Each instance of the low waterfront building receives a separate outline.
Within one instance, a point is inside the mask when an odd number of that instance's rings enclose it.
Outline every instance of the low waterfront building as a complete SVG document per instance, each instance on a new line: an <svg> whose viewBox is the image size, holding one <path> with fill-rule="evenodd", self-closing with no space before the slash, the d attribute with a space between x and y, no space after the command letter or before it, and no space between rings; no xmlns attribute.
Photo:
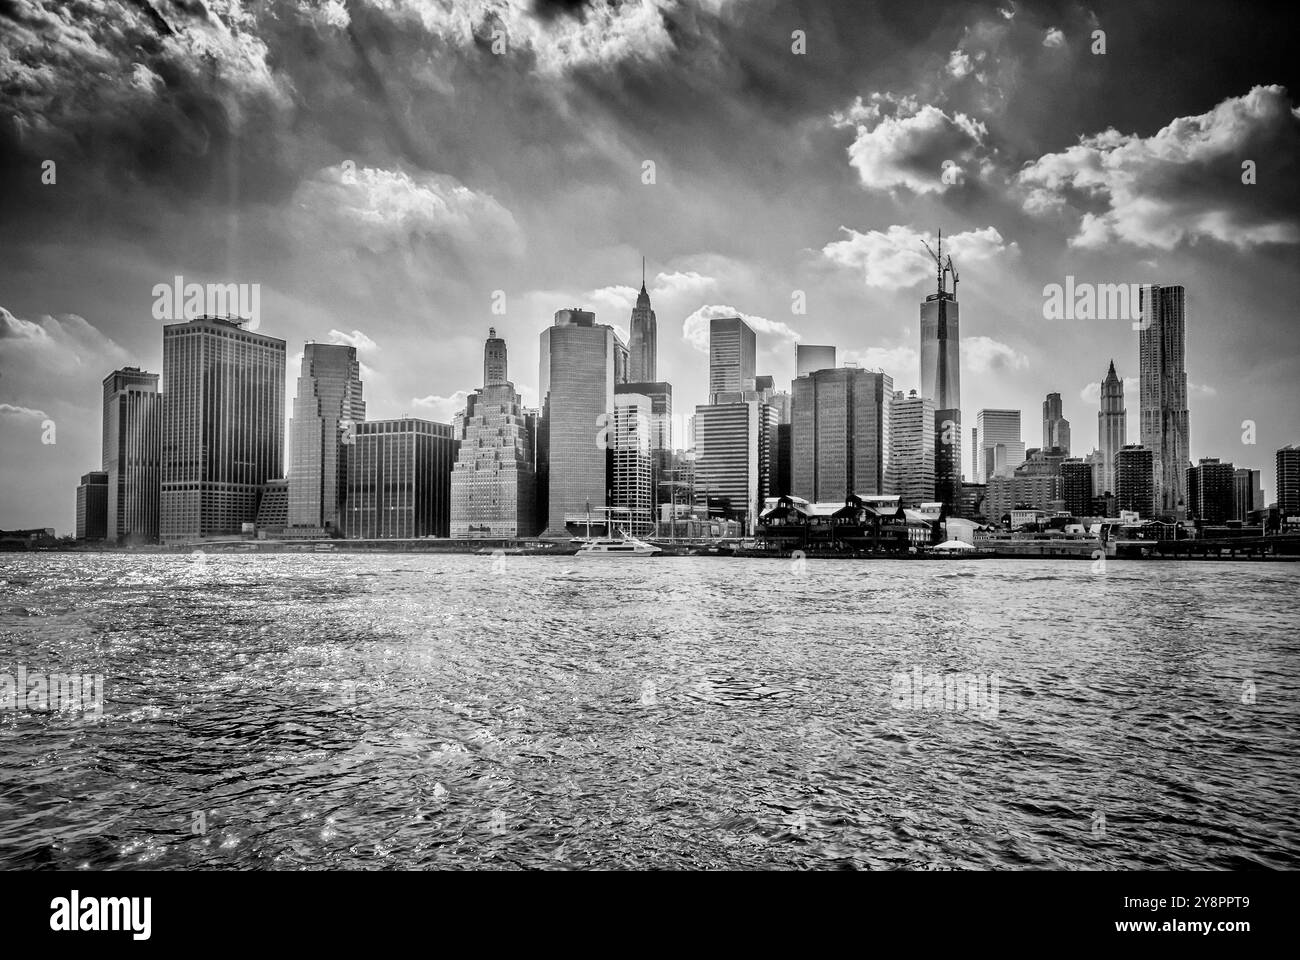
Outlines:
<svg viewBox="0 0 1300 960"><path fill-rule="evenodd" d="M101 541L106 539L108 522L108 474L104 471L92 471L82 475L76 494L76 539L84 541Z"/></svg>
<svg viewBox="0 0 1300 960"><path fill-rule="evenodd" d="M259 533L276 534L283 534L288 526L289 514L290 488L288 478L272 478L264 482L258 508L256 523L256 528Z"/></svg>
<svg viewBox="0 0 1300 960"><path fill-rule="evenodd" d="M907 552L911 547L930 544L939 541L945 518L941 508L936 514L902 508L899 496L878 495L864 497L850 496L842 503L812 503L802 498L787 496L766 499L755 534L759 545L784 551L827 552Z"/></svg>

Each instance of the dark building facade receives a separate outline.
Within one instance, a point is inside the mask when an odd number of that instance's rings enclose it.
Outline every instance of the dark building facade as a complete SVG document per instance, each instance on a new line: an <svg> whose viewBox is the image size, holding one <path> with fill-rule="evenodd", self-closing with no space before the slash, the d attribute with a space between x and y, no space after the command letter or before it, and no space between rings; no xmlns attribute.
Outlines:
<svg viewBox="0 0 1300 960"><path fill-rule="evenodd" d="M76 539L86 541L101 541L106 540L108 512L108 477L105 471L91 471L81 477L76 496Z"/></svg>
<svg viewBox="0 0 1300 960"><path fill-rule="evenodd" d="M164 542L241 532L243 523L254 523L264 481L284 475L285 391L286 342L244 329L238 322L205 316L188 322L165 325L163 332L163 405L160 522L160 537Z"/></svg>
<svg viewBox="0 0 1300 960"><path fill-rule="evenodd" d="M1276 494L1279 513L1283 517L1300 515L1300 445L1289 445L1276 450Z"/></svg>
<svg viewBox="0 0 1300 960"><path fill-rule="evenodd" d="M795 379L792 391L791 495L813 502L843 502L847 496L884 495L890 477L892 381L887 374L854 368L821 369Z"/></svg>
<svg viewBox="0 0 1300 960"><path fill-rule="evenodd" d="M1079 458L1070 458L1062 461L1060 465L1061 489L1061 497L1065 504L1065 508L1072 516L1081 517L1090 515L1090 509L1093 492L1093 466Z"/></svg>
<svg viewBox="0 0 1300 960"><path fill-rule="evenodd" d="M1152 451L1140 444L1123 446L1116 455L1116 485L1115 498L1117 511L1137 511L1142 518L1153 517L1156 508L1153 478Z"/></svg>
<svg viewBox="0 0 1300 960"><path fill-rule="evenodd" d="M355 425L355 441L347 463L348 476L343 515L343 534L350 539L393 539L449 536L451 508L451 477L459 446L452 425L412 418L365 421Z"/></svg>
<svg viewBox="0 0 1300 960"><path fill-rule="evenodd" d="M1186 507L1188 516L1209 523L1221 523L1234 518L1234 466L1230 463L1222 463L1218 458L1202 458L1197 465L1188 469L1186 485Z"/></svg>
<svg viewBox="0 0 1300 960"><path fill-rule="evenodd" d="M103 381L103 420L102 467L107 476L108 490L106 538L113 542L134 543L155 543L159 535L161 472L162 395L158 391L159 375L128 366L110 373Z"/></svg>

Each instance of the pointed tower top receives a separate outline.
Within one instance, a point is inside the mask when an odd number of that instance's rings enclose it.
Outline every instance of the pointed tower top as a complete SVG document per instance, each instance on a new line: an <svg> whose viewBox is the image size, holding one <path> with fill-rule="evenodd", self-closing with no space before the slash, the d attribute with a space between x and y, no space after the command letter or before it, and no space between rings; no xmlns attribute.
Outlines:
<svg viewBox="0 0 1300 960"><path fill-rule="evenodd" d="M1111 358L1107 375L1107 379L1118 379L1117 374L1115 368L1113 359Z"/></svg>
<svg viewBox="0 0 1300 960"><path fill-rule="evenodd" d="M642 260L642 282L641 291L645 292L646 288L645 283L645 258L643 255Z"/></svg>

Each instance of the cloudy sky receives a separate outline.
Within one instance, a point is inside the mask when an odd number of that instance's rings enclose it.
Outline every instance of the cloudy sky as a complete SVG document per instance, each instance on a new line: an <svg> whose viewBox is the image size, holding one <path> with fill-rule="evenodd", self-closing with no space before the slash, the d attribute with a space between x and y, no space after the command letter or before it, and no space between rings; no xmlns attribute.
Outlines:
<svg viewBox="0 0 1300 960"><path fill-rule="evenodd" d="M1187 287L1191 452L1263 469L1267 496L1273 497L1273 450L1300 439L1296 325L1300 115L1282 24L1237 3L1155 4L861 2L434 0L0 0L0 528L73 525L76 478L99 465L100 380L118 365L161 371L161 323L153 317L153 286L172 280L261 284L261 331L289 341L291 393L304 340L350 342L359 346L370 415L450 418L462 393L479 385L482 341L493 324L509 343L512 380L536 403L538 335L560 307L584 305L626 333L643 255L660 328L659 374L673 382L679 411L705 400L708 316L745 314L759 331L760 369L789 386L796 342L838 344L841 358L884 369L900 389L918 387L918 302L934 285L920 241L942 228L961 275L963 408L968 427L981 407L1021 407L1026 444L1039 445L1042 396L1059 390L1079 453L1096 445L1096 388L1112 356L1122 377L1137 377L1137 340L1128 320L1044 320L1044 285L1077 281L1182 283ZM1129 380L1130 437L1137 437L1136 379ZM1244 420L1255 421L1255 444L1242 443ZM45 420L56 424L56 443L41 443ZM504 291L505 315L492 314L495 291Z"/></svg>

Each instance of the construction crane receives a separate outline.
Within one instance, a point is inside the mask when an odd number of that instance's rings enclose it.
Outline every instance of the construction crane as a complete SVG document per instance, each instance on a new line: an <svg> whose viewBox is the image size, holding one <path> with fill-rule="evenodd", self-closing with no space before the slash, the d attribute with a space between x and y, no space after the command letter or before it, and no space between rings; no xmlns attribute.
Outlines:
<svg viewBox="0 0 1300 960"><path fill-rule="evenodd" d="M936 265L936 279L938 296L946 295L945 284L945 274L951 273L953 283L953 287L951 295L952 299L956 300L956 290L959 278L950 255L944 260L942 246L942 230L938 234L938 254L934 251L926 241L920 240L927 252Z"/></svg>

